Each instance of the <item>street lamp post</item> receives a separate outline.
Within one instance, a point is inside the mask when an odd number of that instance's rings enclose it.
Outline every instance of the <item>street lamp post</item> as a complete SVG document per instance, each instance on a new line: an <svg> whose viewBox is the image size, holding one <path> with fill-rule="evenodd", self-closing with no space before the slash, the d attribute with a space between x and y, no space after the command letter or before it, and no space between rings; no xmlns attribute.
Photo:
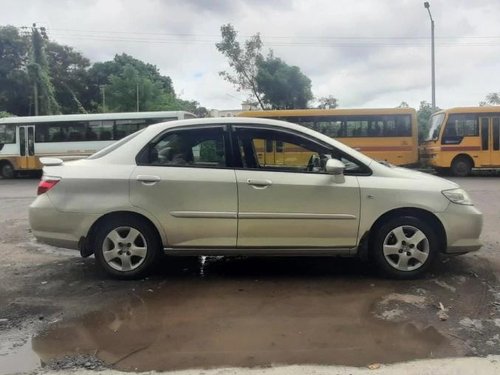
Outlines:
<svg viewBox="0 0 500 375"><path fill-rule="evenodd" d="M432 108L434 109L436 108L435 89L435 57L434 36L434 21L431 14L429 2L424 2L424 6L427 10L430 18L431 24L431 50L432 78Z"/></svg>

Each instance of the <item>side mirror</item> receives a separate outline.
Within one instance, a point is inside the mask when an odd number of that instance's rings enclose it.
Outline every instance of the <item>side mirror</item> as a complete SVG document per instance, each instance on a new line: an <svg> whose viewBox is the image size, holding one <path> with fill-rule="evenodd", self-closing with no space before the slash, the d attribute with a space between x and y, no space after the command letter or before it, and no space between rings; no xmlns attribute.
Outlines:
<svg viewBox="0 0 500 375"><path fill-rule="evenodd" d="M345 167L345 164L341 161L337 159L328 159L326 163L325 169L327 173L334 175L342 175L344 171Z"/></svg>

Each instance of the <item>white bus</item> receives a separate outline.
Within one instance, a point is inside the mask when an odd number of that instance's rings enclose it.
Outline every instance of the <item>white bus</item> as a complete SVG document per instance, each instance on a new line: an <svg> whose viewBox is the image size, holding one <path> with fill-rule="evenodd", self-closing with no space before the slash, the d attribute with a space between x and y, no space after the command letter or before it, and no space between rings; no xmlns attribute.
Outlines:
<svg viewBox="0 0 500 375"><path fill-rule="evenodd" d="M189 112L179 111L160 111L158 112L138 112L64 115L21 117L10 117L0 119L0 175L5 178L11 178L20 172L41 170L42 166L39 161L39 157L50 156L68 160L80 159L88 156L131 133L143 128L151 124L167 121L197 117Z"/></svg>

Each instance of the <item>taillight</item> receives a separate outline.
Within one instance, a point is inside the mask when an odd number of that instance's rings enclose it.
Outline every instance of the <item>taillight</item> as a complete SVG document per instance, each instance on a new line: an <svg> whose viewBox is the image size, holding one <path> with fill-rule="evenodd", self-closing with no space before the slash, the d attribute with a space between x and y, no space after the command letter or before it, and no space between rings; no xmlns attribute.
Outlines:
<svg viewBox="0 0 500 375"><path fill-rule="evenodd" d="M43 178L39 183L37 191L37 195L40 195L45 193L54 187L60 180L61 179L55 178Z"/></svg>

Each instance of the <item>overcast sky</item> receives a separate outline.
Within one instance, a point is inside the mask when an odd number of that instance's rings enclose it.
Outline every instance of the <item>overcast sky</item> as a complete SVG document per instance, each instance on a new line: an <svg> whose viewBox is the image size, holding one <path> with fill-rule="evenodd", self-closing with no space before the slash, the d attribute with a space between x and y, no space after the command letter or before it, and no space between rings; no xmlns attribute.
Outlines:
<svg viewBox="0 0 500 375"><path fill-rule="evenodd" d="M314 97L333 95L338 98L341 107L394 107L404 100L417 109L421 100L431 101L430 18L421 0L233 0L221 1L211 0L1 0L0 25L29 26L34 22L47 28L50 39L75 47L93 62L111 60L115 54L124 52L158 67L162 74L172 77L176 92L184 99L195 99L208 108L226 109L238 108L247 95L219 78L218 72L227 68L227 62L214 46L220 39L220 25L227 23L233 24L242 40L255 33L261 33L265 50L270 49L290 65L297 65L311 79ZM432 15L436 23L436 102L440 108L478 104L488 92L500 92L500 0L430 0Z"/></svg>

